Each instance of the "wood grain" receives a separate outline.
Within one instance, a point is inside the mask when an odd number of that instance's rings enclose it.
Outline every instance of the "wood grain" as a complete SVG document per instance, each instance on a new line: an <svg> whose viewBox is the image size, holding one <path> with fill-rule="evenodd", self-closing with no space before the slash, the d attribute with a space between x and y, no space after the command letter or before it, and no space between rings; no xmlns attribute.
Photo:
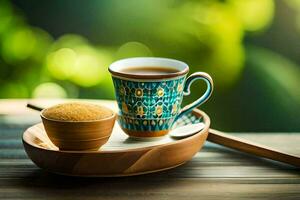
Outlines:
<svg viewBox="0 0 300 200"><path fill-rule="evenodd" d="M192 136L181 140L175 140L168 136L166 136L158 140L138 140L127 137L117 123L115 126L111 138L99 151L68 151L58 150L49 140L42 124L38 124L31 127L24 132L23 139L24 147L28 155L36 165L48 171L59 174L63 174L73 176L91 176L95 177L106 176L128 176L148 173L160 171L176 167L188 161L200 150L207 138L210 120L204 112L197 110L193 114L198 117L203 117L204 129Z"/></svg>
<svg viewBox="0 0 300 200"><path fill-rule="evenodd" d="M39 116L35 117L36 112L21 110L22 114L32 118L20 117L18 113L2 107L8 106L22 108L26 106L27 100L0 100L0 111L5 110L11 114L5 116L5 121L0 121L0 199L56 199L60 200L103 199L109 200L144 199L156 200L161 199L185 199L189 200L210 199L270 199L274 200L279 199L296 200L300 199L300 170L294 167L236 151L222 146L207 142L201 151L195 155L191 161L175 169L157 173L132 177L112 178L80 178L55 175L42 171L28 159L22 145L21 139L23 131L30 125L27 123L39 120ZM300 133L229 133L237 137L243 138L294 154L300 155ZM46 105L47 101L37 101L40 105Z"/></svg>
<svg viewBox="0 0 300 200"><path fill-rule="evenodd" d="M98 150L101 146L107 142L112 132L115 123L116 115L114 112L110 117L103 119L91 121L83 121L79 122L67 121L62 121L47 119L41 112L42 123L43 121L43 126L47 135L53 144L54 144L62 150ZM34 130L40 130L39 128Z"/></svg>
<svg viewBox="0 0 300 200"><path fill-rule="evenodd" d="M211 129L209 131L208 141L241 151L244 152L252 154L258 156L271 159L277 161L278 161L299 167L300 167L300 154L299 156L286 153L270 147L253 142L252 142L248 140L236 137L217 130Z"/></svg>

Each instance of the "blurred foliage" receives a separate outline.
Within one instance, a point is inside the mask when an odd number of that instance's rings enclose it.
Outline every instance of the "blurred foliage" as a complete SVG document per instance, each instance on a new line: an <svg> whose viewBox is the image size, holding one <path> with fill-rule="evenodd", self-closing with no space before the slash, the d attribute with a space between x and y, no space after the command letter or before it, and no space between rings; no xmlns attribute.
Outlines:
<svg viewBox="0 0 300 200"><path fill-rule="evenodd" d="M300 32L300 0L286 0L286 1L291 8L296 10L297 12L296 24L298 31L299 34Z"/></svg>
<svg viewBox="0 0 300 200"><path fill-rule="evenodd" d="M1 97L33 97L33 92L38 85L50 81L63 87L64 81L73 84L78 90L82 87L103 86L109 83L109 74L105 72L109 64L114 60L127 57L156 55L177 58L189 61L193 71L199 70L198 66L206 66L205 70L213 74L219 87L228 87L236 81L243 67L244 57L243 35L245 31L259 31L269 24L273 16L274 5L272 0L248 0L242 3L236 0L224 1L190 1L180 2L172 0L160 1L146 1L128 0L125 5L117 1L97 2L101 11L99 17L110 20L103 21L102 27L109 27L105 32L123 33L121 37L140 38L139 42L127 42L121 45L97 46L89 43L86 38L73 34L64 35L55 40L46 32L27 24L21 15L15 11L12 5L7 1L1 0L1 7L1 56L3 61L1 65L3 78L1 78L3 87L8 87L7 91L2 92ZM26 84L19 88L21 92L7 92L11 84L20 84L21 82ZM251 14L259 8L259 14ZM112 97L112 90L106 95ZM135 22L129 27L128 22ZM70 93L66 91L69 97L73 97ZM35 76L31 74L38 74L43 76ZM53 98L57 93L53 91Z"/></svg>
<svg viewBox="0 0 300 200"><path fill-rule="evenodd" d="M263 90L264 95L256 97L254 95L255 100L250 107L256 108L256 114L260 116L261 119L259 123L261 127L264 127L270 129L275 126L281 127L280 129L292 131L299 127L300 99L300 69L298 65L279 54L264 48L255 46L247 46L247 60L255 75L254 83L260 86ZM262 106L258 105L260 98L264 98L259 102L264 102ZM267 121L271 121L270 123L266 123ZM258 119L256 116L254 119Z"/></svg>
<svg viewBox="0 0 300 200"><path fill-rule="evenodd" d="M94 34L87 38L97 38L95 42L91 42L81 34L61 34L57 37L53 37L51 33L29 24L26 19L26 15L8 0L0 0L0 98L66 98L99 98L114 99L113 88L107 68L111 62L123 58L139 56L154 56L174 58L187 62L190 66L192 71L206 71L213 76L216 87L216 106L206 106L212 112L218 112L221 108L224 95L233 90L244 77L245 67L249 64L256 73L259 80L267 80L262 84L271 85L270 94L288 104L285 99L292 99L294 107L300 106L299 91L299 66L285 58L269 50L253 46L245 46L245 39L247 35L256 35L268 30L272 23L275 13L275 0L188 0L184 1L172 0L153 0L149 1L127 0L125 4L119 0L86 1L82 7L82 2L69 0L45 2L45 4L57 5L54 10L63 5L78 9L76 11L64 10L67 20L52 22L60 29L70 21L68 12L72 13L73 21L90 19L91 24L77 29L89 28ZM294 25L299 27L300 11L299 0L286 0L287 4L297 11L298 21ZM30 5L39 4L39 1L31 1ZM191 100L199 95L194 92ZM73 15L80 11L77 16Z"/></svg>
<svg viewBox="0 0 300 200"><path fill-rule="evenodd" d="M262 48L256 47L248 47L249 55L248 53L249 60L256 69L255 70L261 78L263 80L267 82L272 89L267 91L274 99L279 100L290 109L295 109L299 106L296 105L300 102L300 89L299 85L300 75L300 68L294 63L280 55L276 53Z"/></svg>

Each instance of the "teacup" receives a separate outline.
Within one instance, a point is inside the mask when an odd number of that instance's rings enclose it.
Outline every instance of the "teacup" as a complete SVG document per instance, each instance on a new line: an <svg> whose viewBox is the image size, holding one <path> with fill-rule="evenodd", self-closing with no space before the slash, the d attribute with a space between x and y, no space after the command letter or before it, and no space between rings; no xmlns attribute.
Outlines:
<svg viewBox="0 0 300 200"><path fill-rule="evenodd" d="M186 63L173 59L150 57L139 57L120 60L113 63L109 66L109 70L112 75L116 97L119 109L118 118L118 122L125 133L133 137L145 138L146 137L157 137L165 135L170 131L174 123L179 118L183 115L188 113L206 101L211 95L213 88L213 83L212 79L207 73L201 72L197 72L192 74L186 79L189 68ZM205 80L207 87L205 93L195 101L181 109L182 97L190 94L189 87L197 79Z"/></svg>

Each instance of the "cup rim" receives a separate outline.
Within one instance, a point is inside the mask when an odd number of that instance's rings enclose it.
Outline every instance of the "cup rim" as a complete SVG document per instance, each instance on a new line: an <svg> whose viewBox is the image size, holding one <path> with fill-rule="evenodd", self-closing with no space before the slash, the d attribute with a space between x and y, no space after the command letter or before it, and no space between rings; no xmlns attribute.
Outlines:
<svg viewBox="0 0 300 200"><path fill-rule="evenodd" d="M181 61L173 59L168 58L154 57L135 57L131 58L127 58L116 61L111 64L108 69L112 76L122 77L126 78L135 79L159 79L172 78L181 76L185 75L189 72L189 68L187 64ZM120 71L122 70L122 68L130 67L128 66L135 67L143 66L148 67L170 67L175 68L179 70L178 72L156 75L158 74L133 74Z"/></svg>

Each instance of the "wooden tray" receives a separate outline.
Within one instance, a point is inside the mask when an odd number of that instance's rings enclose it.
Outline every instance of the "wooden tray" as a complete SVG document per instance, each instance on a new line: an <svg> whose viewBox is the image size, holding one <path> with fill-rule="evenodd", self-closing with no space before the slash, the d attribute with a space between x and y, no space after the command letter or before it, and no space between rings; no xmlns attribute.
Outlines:
<svg viewBox="0 0 300 200"><path fill-rule="evenodd" d="M191 114L182 117L175 126L181 126L185 124L203 121L205 125L204 129L198 133L185 139L177 140L171 138L168 135L162 138L153 140L140 140L129 138L121 129L117 122L114 128L112 135L107 143L97 151L59 151L57 147L53 145L47 136L41 123L28 128L23 135L23 145L29 157L35 164L41 168L54 173L73 176L89 176L93 177L128 176L150 173L164 170L176 167L190 160L202 147L208 135L208 131L210 124L210 119L205 113L199 110L194 110Z"/></svg>

